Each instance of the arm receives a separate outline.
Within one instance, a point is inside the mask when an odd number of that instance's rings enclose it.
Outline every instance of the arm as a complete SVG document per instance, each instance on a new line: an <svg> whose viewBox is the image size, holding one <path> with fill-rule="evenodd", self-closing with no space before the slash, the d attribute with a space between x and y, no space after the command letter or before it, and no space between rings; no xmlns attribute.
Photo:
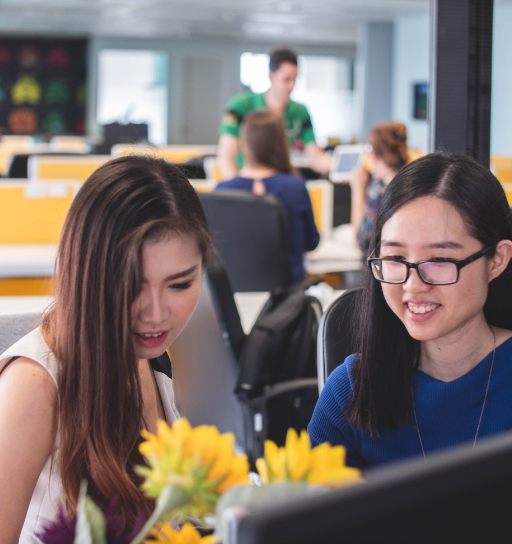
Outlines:
<svg viewBox="0 0 512 544"><path fill-rule="evenodd" d="M224 180L235 178L238 171L236 164L236 158L238 151L238 139L234 136L227 133L222 133L219 139L217 154L217 162Z"/></svg>
<svg viewBox="0 0 512 544"><path fill-rule="evenodd" d="M326 154L324 150L319 147L313 140L311 143L306 144L304 148L310 162L311 168L316 171L325 176L328 176L331 166L332 158Z"/></svg>
<svg viewBox="0 0 512 544"><path fill-rule="evenodd" d="M345 391L344 395L339 389L346 389L347 381L343 379L346 369L339 367L329 377L317 403L311 420L307 429L312 447L328 441L332 446L343 445L346 449L346 462L347 466L363 469L368 465L360 450L358 439L351 428L346 423L343 416L345 405L348 400L349 391Z"/></svg>
<svg viewBox="0 0 512 544"><path fill-rule="evenodd" d="M369 173L361 166L356 166L353 170L349 181L351 189L351 223L355 229L356 235L359 230L363 218L366 200L366 190L369 180Z"/></svg>
<svg viewBox="0 0 512 544"><path fill-rule="evenodd" d="M7 368L0 378L0 465L0 544L17 544L31 498L38 478L52 451L55 442L57 429L56 409L57 397L57 387L49 374L40 364L25 358L21 358Z"/></svg>

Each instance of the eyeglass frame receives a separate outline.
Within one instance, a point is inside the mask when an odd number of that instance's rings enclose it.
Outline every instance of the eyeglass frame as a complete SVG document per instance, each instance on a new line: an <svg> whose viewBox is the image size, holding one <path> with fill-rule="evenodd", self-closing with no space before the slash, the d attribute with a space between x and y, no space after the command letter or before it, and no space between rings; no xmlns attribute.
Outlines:
<svg viewBox="0 0 512 544"><path fill-rule="evenodd" d="M385 283L395 285L406 283L409 278L411 268L416 270L420 278L425 284L432 285L453 285L459 281L460 271L462 268L484 256L492 250L496 248L496 244L485 248L463 260L441 259L433 261L428 260L411 263L397 259L378 257L371 257L367 258L367 262L370 268L373 278L381 283ZM419 267L421 264L430 263L446 263L455 263L457 270L457 277L455 281L446 283L435 283L427 281L422 277ZM378 260L386 260L401 263L406 265L407 269L406 277L403 281L393 282L382 280L376 277L372 269L371 263ZM377 249L376 247L370 255L372 255Z"/></svg>

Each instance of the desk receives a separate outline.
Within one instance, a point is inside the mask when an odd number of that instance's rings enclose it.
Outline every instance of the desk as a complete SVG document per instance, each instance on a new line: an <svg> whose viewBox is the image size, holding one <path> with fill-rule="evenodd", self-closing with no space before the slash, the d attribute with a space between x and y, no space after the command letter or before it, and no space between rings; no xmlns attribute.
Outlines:
<svg viewBox="0 0 512 544"><path fill-rule="evenodd" d="M57 245L53 244L6 244L0 246L0 278L10 278L47 277L49 278L53 276L55 260L57 251Z"/></svg>
<svg viewBox="0 0 512 544"><path fill-rule="evenodd" d="M306 273L311 276L321 276L333 274L337 274L361 270L362 266L362 254L356 243L356 239L354 229L351 224L344 224L334 229L331 236L322 236L318 247L313 251L306 254L304 264Z"/></svg>
<svg viewBox="0 0 512 544"><path fill-rule="evenodd" d="M0 244L0 298L19 298L34 298L20 295L46 295L51 293L52 287L52 280L57 249L57 244Z"/></svg>

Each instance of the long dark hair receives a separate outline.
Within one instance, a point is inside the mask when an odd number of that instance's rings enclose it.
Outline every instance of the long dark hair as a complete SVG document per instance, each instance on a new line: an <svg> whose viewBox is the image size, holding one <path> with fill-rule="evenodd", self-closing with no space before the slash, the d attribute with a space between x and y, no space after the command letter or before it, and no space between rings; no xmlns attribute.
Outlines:
<svg viewBox="0 0 512 544"><path fill-rule="evenodd" d="M352 368L353 394L346 410L347 418L352 424L374 436L378 436L379 428L396 429L401 420L411 421L411 385L420 361L420 343L409 335L404 325L386 303L381 286L373 277L369 268L364 267L362 285L356 303L356 314L353 324L354 352L361 354ZM495 246L499 241L512 238L509 206L502 187L490 171L472 158L444 153L434 153L416 160L400 170L386 190L377 213L370 247L379 250L383 226L400 207L420 197L433 196L447 201L458 210L470 235L486 246ZM484 311L485 318L490 325L512 329L512 260L505 271L490 283Z"/></svg>
<svg viewBox="0 0 512 544"><path fill-rule="evenodd" d="M264 166L272 168L281 173L295 173L290 161L288 145L284 125L283 117L278 113L269 109L260 109L252 112L244 119L241 130L241 145L243 153L250 161L260 166Z"/></svg>
<svg viewBox="0 0 512 544"><path fill-rule="evenodd" d="M59 247L56 273L58 280L55 304L44 318L42 331L46 341L58 359L59 468L66 507L69 513L75 511L81 479L88 480L88 493L103 507L116 495L119 511L135 511L142 505L147 514L153 505L141 493L133 468L141 461L137 449L143 424L141 391L137 364L131 332L131 307L141 287L142 271L142 246L145 241L172 232L187 233L195 239L204 262L210 247L210 235L203 210L196 193L179 168L163 160L144 156L127 156L112 160L94 172L85 183L72 203L63 228Z"/></svg>

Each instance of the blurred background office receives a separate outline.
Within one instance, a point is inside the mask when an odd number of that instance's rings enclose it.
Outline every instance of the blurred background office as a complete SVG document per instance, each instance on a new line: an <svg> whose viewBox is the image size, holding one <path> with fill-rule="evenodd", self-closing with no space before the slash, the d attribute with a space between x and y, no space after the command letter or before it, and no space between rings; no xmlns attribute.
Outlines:
<svg viewBox="0 0 512 544"><path fill-rule="evenodd" d="M47 248L36 270L19 267L27 244L55 247L68 203L89 174L112 155L144 151L149 143L168 159L182 164L199 191L211 191L224 176L216 158L220 124L229 98L243 92L264 93L269 87L269 53L278 46L290 47L298 56L298 75L289 99L307 106L318 147L330 154L337 145L364 144L372 126L390 120L404 124L411 159L430 150L427 114L431 48L429 28L430 0L250 0L192 0L185 2L174 0L4 0L0 5L0 173L7 191L7 180L64 181L79 185L21 188L23 200L12 192L0 198L0 262L14 259L17 272L1 270L0 295L48 294L41 281L51 276L54 254ZM300 169L308 188L321 243L305 262L306 272L339 287L351 287L350 272L361 268L361 255L350 230L350 185L321 181L330 175L313 170L310 158L300 147L291 150L292 165ZM512 20L512 0L496 0L494 6L491 137L491 166L508 191L512 176L512 109L509 102L510 72L506 67L512 41L509 30ZM28 193L54 198L58 191L68 199L46 210L25 201ZM20 214L32 218L33 227L27 223L18 233L7 228ZM25 244L13 258L13 245ZM358 162L369 169L364 153Z"/></svg>

